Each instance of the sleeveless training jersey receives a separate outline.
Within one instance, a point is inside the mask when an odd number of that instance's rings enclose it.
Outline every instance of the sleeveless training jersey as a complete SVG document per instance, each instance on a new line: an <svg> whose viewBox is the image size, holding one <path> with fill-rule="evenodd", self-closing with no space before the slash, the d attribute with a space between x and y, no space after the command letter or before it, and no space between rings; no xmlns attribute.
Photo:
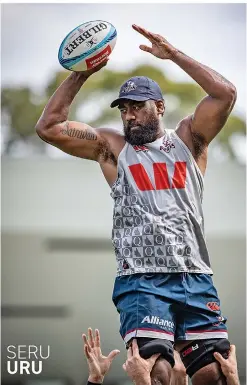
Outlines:
<svg viewBox="0 0 247 385"><path fill-rule="evenodd" d="M164 136L151 143L140 146L132 146L127 142L118 157L118 177L112 188L111 195L114 201L112 240L114 245L117 262L117 276L128 275L138 273L175 273L182 272L212 274L208 253L204 237L204 227L202 207L203 185L203 177L191 153L187 147L175 132L166 132Z"/></svg>

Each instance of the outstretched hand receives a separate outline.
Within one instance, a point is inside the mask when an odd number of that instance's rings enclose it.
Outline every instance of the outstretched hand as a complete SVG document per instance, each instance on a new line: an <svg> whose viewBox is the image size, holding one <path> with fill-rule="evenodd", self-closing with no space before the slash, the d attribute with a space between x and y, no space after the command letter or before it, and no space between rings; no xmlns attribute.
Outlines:
<svg viewBox="0 0 247 385"><path fill-rule="evenodd" d="M176 48L174 47L163 37L161 35L150 32L143 28L134 24L132 26L135 31L136 31L145 37L151 42L152 46L152 47L145 45L140 45L140 49L146 52L148 52L157 57L161 59L171 59L175 52L177 52Z"/></svg>
<svg viewBox="0 0 247 385"><path fill-rule="evenodd" d="M100 334L98 329L95 330L95 337L91 328L88 328L88 337L83 333L82 336L84 343L84 352L87 359L89 370L89 376L88 380L91 382L102 383L105 375L109 370L113 360L120 352L119 350L114 350L110 352L108 356L104 356L101 351Z"/></svg>

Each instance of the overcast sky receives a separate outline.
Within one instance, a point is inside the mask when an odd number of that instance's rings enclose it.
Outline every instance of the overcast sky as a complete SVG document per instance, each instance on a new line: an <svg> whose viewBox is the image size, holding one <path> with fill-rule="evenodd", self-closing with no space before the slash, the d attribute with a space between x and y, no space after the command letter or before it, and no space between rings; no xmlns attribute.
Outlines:
<svg viewBox="0 0 247 385"><path fill-rule="evenodd" d="M111 69L129 69L139 63L147 61L160 67L171 77L176 80L189 81L189 77L173 63L157 59L147 53L143 52L138 48L139 44L145 43L145 39L130 28L131 24L135 23L164 36L174 45L182 51L216 70L233 82L236 86L238 91L238 99L235 109L243 114L245 107L246 62L245 21L245 4L79 4L30 4L2 4L2 85L11 84L28 84L35 87L39 87L47 83L55 71L61 69L57 59L57 54L60 43L68 32L78 25L89 20L99 19L109 21L116 27L118 34L118 40L108 65Z"/></svg>

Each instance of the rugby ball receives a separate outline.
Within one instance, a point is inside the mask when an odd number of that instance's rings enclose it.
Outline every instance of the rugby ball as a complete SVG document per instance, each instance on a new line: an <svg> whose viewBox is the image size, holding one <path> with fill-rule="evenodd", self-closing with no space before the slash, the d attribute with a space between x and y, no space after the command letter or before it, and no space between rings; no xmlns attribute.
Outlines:
<svg viewBox="0 0 247 385"><path fill-rule="evenodd" d="M100 20L85 22L74 29L65 37L60 46L58 54L59 63L66 69L73 71L85 71L94 68L105 60L111 53L116 43L117 36L117 32L114 26L108 22Z"/></svg>

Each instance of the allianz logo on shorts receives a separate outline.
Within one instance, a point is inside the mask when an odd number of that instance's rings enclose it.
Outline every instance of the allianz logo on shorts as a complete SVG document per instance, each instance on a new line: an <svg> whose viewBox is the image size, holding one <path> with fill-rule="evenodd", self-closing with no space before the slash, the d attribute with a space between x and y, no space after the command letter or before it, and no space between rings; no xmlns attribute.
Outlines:
<svg viewBox="0 0 247 385"><path fill-rule="evenodd" d="M145 323L154 324L161 326L161 328L168 328L173 329L174 327L174 323L172 321L164 320L166 319L161 319L157 316L145 316L141 322L141 323Z"/></svg>

